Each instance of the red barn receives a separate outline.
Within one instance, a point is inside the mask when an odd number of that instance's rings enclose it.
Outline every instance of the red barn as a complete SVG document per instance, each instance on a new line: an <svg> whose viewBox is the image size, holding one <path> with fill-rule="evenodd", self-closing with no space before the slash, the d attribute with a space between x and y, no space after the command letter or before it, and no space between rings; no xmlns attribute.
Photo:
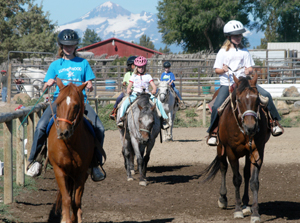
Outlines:
<svg viewBox="0 0 300 223"><path fill-rule="evenodd" d="M131 55L142 56L149 58L157 54L162 55L163 53L135 44L125 41L113 37L113 38L108 39L85 47L79 48L78 51L85 52L83 51L95 53L93 54L96 56L100 56L104 54L107 54L106 58L111 57L109 56L119 55L119 57L127 57Z"/></svg>

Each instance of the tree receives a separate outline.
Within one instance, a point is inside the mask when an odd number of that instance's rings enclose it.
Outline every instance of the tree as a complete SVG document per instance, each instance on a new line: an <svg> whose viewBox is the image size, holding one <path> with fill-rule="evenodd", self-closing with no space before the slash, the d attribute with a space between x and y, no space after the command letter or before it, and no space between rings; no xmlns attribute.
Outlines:
<svg viewBox="0 0 300 223"><path fill-rule="evenodd" d="M215 0L214 1L208 0L162 0L158 2L158 27L162 35L163 42L169 45L174 44L181 45L184 49L186 51L191 53L203 50L214 50L220 48L225 39L223 33L223 27L228 20L236 19L242 22L246 27L249 23L249 20L247 16L247 12L240 3L240 1L235 0L231 1Z"/></svg>
<svg viewBox="0 0 300 223"><path fill-rule="evenodd" d="M161 48L158 50L159 52L167 54L167 53L171 53L171 52L170 48L166 45L164 49Z"/></svg>
<svg viewBox="0 0 300 223"><path fill-rule="evenodd" d="M80 44L80 47L84 47L101 41L101 39L95 31L88 28L87 28L85 32L84 33L83 38Z"/></svg>
<svg viewBox="0 0 300 223"><path fill-rule="evenodd" d="M18 51L41 52L56 52L56 41L57 33L54 32L55 24L50 23L48 11L45 15L41 7L33 3L33 0L16 0L14 1L0 0L0 21L1 19L0 28L1 32L0 39L0 63L6 60L9 51ZM10 58L18 57L22 59L22 55L18 54L9 54Z"/></svg>
<svg viewBox="0 0 300 223"><path fill-rule="evenodd" d="M150 37L147 37L145 34L141 36L139 40L140 41L138 45L154 50L155 50L155 47L153 43L150 39Z"/></svg>
<svg viewBox="0 0 300 223"><path fill-rule="evenodd" d="M261 47L265 49L267 42L300 42L300 1L290 0L280 0L282 1L266 0L262 1L258 0L243 0L243 3L248 12L251 13L254 19L253 27L254 27L259 31L265 31L265 38L261 40Z"/></svg>

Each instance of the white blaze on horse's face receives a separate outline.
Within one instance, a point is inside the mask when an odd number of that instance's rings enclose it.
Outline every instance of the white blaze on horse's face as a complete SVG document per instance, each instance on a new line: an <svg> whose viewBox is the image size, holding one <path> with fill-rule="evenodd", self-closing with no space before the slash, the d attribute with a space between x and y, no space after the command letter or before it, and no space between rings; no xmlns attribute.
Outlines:
<svg viewBox="0 0 300 223"><path fill-rule="evenodd" d="M71 102L71 99L68 95L66 101L66 102L68 106Z"/></svg>

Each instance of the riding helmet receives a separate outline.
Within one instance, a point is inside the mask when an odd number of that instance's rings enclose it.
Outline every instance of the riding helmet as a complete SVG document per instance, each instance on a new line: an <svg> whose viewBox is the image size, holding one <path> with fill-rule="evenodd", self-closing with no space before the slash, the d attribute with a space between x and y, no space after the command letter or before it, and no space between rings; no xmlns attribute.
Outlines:
<svg viewBox="0 0 300 223"><path fill-rule="evenodd" d="M137 67L141 67L147 65L147 59L145 57L141 56L137 57L134 61L134 65L139 66Z"/></svg>
<svg viewBox="0 0 300 223"><path fill-rule="evenodd" d="M165 61L167 62L164 62L163 67L166 68L170 68L171 66L170 62L169 61Z"/></svg>
<svg viewBox="0 0 300 223"><path fill-rule="evenodd" d="M130 56L127 60L127 66L134 64L134 60L138 57L134 56Z"/></svg>
<svg viewBox="0 0 300 223"><path fill-rule="evenodd" d="M238 35L246 32L246 31L242 23L236 20L232 20L225 24L225 25L223 29L224 34L225 36Z"/></svg>
<svg viewBox="0 0 300 223"><path fill-rule="evenodd" d="M79 41L79 37L77 33L73 30L69 29L64 29L66 30L62 30L58 35L58 39L57 40L59 44L64 45L77 45Z"/></svg>

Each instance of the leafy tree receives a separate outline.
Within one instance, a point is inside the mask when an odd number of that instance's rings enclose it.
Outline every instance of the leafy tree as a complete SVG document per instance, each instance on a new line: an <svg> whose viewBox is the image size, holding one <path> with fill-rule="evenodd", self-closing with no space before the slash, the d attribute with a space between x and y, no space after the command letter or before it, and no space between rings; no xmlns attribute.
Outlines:
<svg viewBox="0 0 300 223"><path fill-rule="evenodd" d="M252 15L254 19L253 27L254 27L259 31L265 31L265 37L262 41L261 46L262 48L266 47L266 42L300 42L300 1L290 0L280 0L282 1L266 0L263 1L259 0L242 0L245 7Z"/></svg>
<svg viewBox="0 0 300 223"><path fill-rule="evenodd" d="M162 34L163 42L169 45L174 43L182 46L184 50L190 53L197 52L201 50L216 50L222 45L225 39L223 33L223 26L230 20L235 19L241 21L246 27L249 23L249 20L247 16L247 12L241 4L240 1L234 0L230 1L216 0L213 1L209 0L162 0L158 2L158 26L159 30Z"/></svg>
<svg viewBox="0 0 300 223"><path fill-rule="evenodd" d="M164 49L160 48L158 51L162 53L171 53L171 52L170 48L166 45Z"/></svg>
<svg viewBox="0 0 300 223"><path fill-rule="evenodd" d="M139 40L140 41L138 45L154 50L155 50L155 47L153 43L150 39L150 37L145 36L147 35L142 35Z"/></svg>
<svg viewBox="0 0 300 223"><path fill-rule="evenodd" d="M80 44L80 47L84 47L101 41L101 39L95 31L88 28L87 28L85 32L84 33L83 38Z"/></svg>
<svg viewBox="0 0 300 223"><path fill-rule="evenodd" d="M56 52L56 40L57 34L54 32L55 24L50 23L48 11L45 15L42 6L35 5L33 0L16 0L14 1L0 0L0 28L1 32L0 37L0 62L6 61L9 51L18 51L41 52ZM10 58L16 57L20 58L23 56L19 54L10 54Z"/></svg>

